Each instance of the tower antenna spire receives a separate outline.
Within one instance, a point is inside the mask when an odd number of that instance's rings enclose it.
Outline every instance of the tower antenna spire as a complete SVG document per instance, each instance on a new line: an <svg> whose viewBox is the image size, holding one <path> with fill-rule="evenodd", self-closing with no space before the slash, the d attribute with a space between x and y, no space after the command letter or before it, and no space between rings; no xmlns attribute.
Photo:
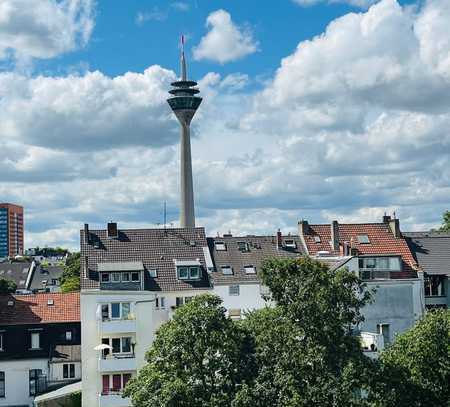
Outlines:
<svg viewBox="0 0 450 407"><path fill-rule="evenodd" d="M187 79L187 71L185 55L185 40L184 35L181 35L181 79L182 81L186 81Z"/></svg>

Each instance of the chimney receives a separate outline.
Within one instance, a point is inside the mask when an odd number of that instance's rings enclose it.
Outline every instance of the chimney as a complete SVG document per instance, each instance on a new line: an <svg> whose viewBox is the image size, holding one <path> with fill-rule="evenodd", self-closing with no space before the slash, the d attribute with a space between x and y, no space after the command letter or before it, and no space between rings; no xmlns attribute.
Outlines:
<svg viewBox="0 0 450 407"><path fill-rule="evenodd" d="M88 256L85 256L84 259L84 264L85 278L88 279L89 277L89 265Z"/></svg>
<svg viewBox="0 0 450 407"><path fill-rule="evenodd" d="M302 236L309 234L310 230L309 226L308 221L304 220L301 220L298 224L299 235Z"/></svg>
<svg viewBox="0 0 450 407"><path fill-rule="evenodd" d="M282 238L282 234L280 229L278 229L277 234L277 248L278 250L282 249L283 245Z"/></svg>
<svg viewBox="0 0 450 407"><path fill-rule="evenodd" d="M109 222L107 225L107 238L110 239L117 239L118 237L118 232L117 223L113 222Z"/></svg>
<svg viewBox="0 0 450 407"><path fill-rule="evenodd" d="M333 220L330 226L331 230L331 244L333 251L339 251L339 226L338 221L335 220L334 222Z"/></svg>
<svg viewBox="0 0 450 407"><path fill-rule="evenodd" d="M343 242L342 251L342 255L345 256L349 256L351 252L351 246L349 242L348 241L344 241L346 242Z"/></svg>
<svg viewBox="0 0 450 407"><path fill-rule="evenodd" d="M90 244L90 239L89 224L85 223L84 226L84 234L85 244Z"/></svg>
<svg viewBox="0 0 450 407"><path fill-rule="evenodd" d="M390 215L386 215L386 213L385 213L382 219L382 222L386 224L389 224L390 220L391 220L391 216Z"/></svg>
<svg viewBox="0 0 450 407"><path fill-rule="evenodd" d="M390 229L395 238L401 238L400 226L399 219L393 218L395 219L389 219L389 223L388 221L389 227Z"/></svg>

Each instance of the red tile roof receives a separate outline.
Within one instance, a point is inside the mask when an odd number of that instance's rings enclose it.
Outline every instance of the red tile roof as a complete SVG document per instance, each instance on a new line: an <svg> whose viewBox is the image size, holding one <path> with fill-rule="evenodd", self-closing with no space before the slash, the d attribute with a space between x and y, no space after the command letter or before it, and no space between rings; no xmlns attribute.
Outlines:
<svg viewBox="0 0 450 407"><path fill-rule="evenodd" d="M395 238L390 229L388 224L384 223L365 223L363 224L339 224L339 241L341 246L345 242L351 243L352 247L357 249L359 254L364 255L372 254L377 255L400 255L404 263L404 272L412 272L417 269L416 262L409 248L405 238ZM327 251L334 255L340 255L340 251L334 251L331 245L331 225L327 224L309 225L309 232L303 236L310 255L315 255L320 251ZM357 235L367 235L370 243L359 243ZM320 242L316 243L314 236L320 236Z"/></svg>
<svg viewBox="0 0 450 407"><path fill-rule="evenodd" d="M25 295L16 295L8 294L0 295L0 325L36 324L41 323L80 322L80 296L78 292L74 293L45 293ZM53 305L48 305L48 300L53 300ZM7 304L11 301L15 302L13 306Z"/></svg>

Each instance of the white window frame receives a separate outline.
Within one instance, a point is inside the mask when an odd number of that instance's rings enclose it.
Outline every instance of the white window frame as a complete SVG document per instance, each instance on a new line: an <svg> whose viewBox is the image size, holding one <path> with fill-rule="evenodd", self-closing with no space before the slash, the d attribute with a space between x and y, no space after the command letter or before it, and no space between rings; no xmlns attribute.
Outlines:
<svg viewBox="0 0 450 407"><path fill-rule="evenodd" d="M249 250L249 246L248 242L244 241L238 241L237 243L238 249L239 251L244 252L248 252ZM244 248L241 248L240 245L244 245Z"/></svg>
<svg viewBox="0 0 450 407"><path fill-rule="evenodd" d="M75 363L64 363L63 366L63 379L71 379L76 377L76 368ZM67 377L64 376L64 367L67 366ZM71 371L70 367L73 366L73 376L71 375Z"/></svg>
<svg viewBox="0 0 450 407"><path fill-rule="evenodd" d="M234 274L232 266L226 265L222 265L221 267L221 271L223 275L232 275ZM225 272L223 271L228 270Z"/></svg>
<svg viewBox="0 0 450 407"><path fill-rule="evenodd" d="M120 283L121 281L121 273L119 272L112 272L111 275L111 279L110 277L111 283ZM118 277L118 280L115 279L115 277Z"/></svg>
<svg viewBox="0 0 450 407"><path fill-rule="evenodd" d="M100 283L107 283L111 282L111 280L110 273L101 273L100 279ZM103 280L103 276L106 276L104 275L108 276L108 277L107 281L105 281Z"/></svg>
<svg viewBox="0 0 450 407"><path fill-rule="evenodd" d="M122 336L120 337L113 337L109 338L110 342L111 350L111 354L116 355L128 355L133 354L133 337L131 336ZM125 341L124 340L126 339L130 339L130 351L126 352L123 351L123 345ZM119 352L114 352L112 342L113 344L113 340L119 340Z"/></svg>
<svg viewBox="0 0 450 407"><path fill-rule="evenodd" d="M135 282L140 282L141 280L140 272L131 272L131 282L137 283ZM138 278L136 280L132 278L136 275L137 275Z"/></svg>
<svg viewBox="0 0 450 407"><path fill-rule="evenodd" d="M30 345L30 349L33 350L39 350L41 349L40 344L41 340L40 335L42 333L38 332L35 332L31 331L30 334L31 341ZM36 345L37 343L37 346L33 346Z"/></svg>
<svg viewBox="0 0 450 407"><path fill-rule="evenodd" d="M357 240L359 244L369 244L371 243L368 235L366 234L361 234L357 235Z"/></svg>
<svg viewBox="0 0 450 407"><path fill-rule="evenodd" d="M227 249L226 243L222 241L218 241L214 242L215 251L226 251Z"/></svg>
<svg viewBox="0 0 450 407"><path fill-rule="evenodd" d="M73 332L69 330L65 332L65 335L66 341L72 341L73 337Z"/></svg>
<svg viewBox="0 0 450 407"><path fill-rule="evenodd" d="M121 275L121 281L124 282L130 282L131 276L129 272L122 272ZM128 276L127 279L123 277L126 275Z"/></svg>
<svg viewBox="0 0 450 407"><path fill-rule="evenodd" d="M156 309L165 309L165 297L156 297L155 304Z"/></svg>
<svg viewBox="0 0 450 407"><path fill-rule="evenodd" d="M293 248L293 249L297 248L297 247L296 243L294 239L285 239L284 242L285 247L288 248Z"/></svg>
<svg viewBox="0 0 450 407"><path fill-rule="evenodd" d="M244 268L245 274L256 274L256 267L253 265L244 265Z"/></svg>

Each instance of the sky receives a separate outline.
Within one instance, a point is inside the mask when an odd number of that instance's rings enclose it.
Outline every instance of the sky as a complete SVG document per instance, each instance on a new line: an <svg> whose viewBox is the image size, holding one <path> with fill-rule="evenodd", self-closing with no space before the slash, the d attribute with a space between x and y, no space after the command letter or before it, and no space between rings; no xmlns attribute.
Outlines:
<svg viewBox="0 0 450 407"><path fill-rule="evenodd" d="M0 4L0 200L25 206L26 247L60 245L76 250L79 245L79 231L84 223L103 228L109 220L118 222L120 228L155 227L163 223L163 208L166 201L168 223L177 226L179 193L179 127L166 102L171 83L179 74L180 35L185 34L189 77L198 81L203 101L192 125L192 149L197 225L205 227L209 236L219 233L254 234L295 233L299 219L315 222L379 222L384 213L397 214L403 230L426 230L440 225L443 211L450 209L450 54L450 2L446 0L281 0L277 1L187 0L178 1L126 0L3 0Z"/></svg>

